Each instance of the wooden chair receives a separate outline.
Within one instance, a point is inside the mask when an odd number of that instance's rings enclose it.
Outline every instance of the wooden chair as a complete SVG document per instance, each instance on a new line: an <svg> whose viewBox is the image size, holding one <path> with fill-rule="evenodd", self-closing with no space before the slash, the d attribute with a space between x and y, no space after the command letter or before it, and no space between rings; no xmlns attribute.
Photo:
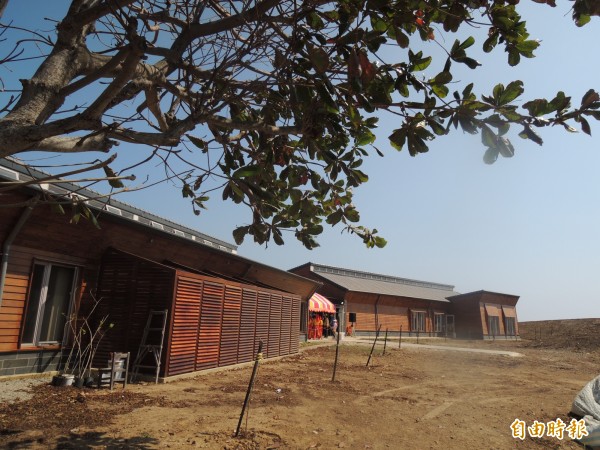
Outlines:
<svg viewBox="0 0 600 450"><path fill-rule="evenodd" d="M111 390L113 390L115 382L123 384L123 390L126 387L128 378L128 372L130 353L118 352L110 352L110 366L105 368L98 369L98 378L97 387L100 388L104 385L109 385Z"/></svg>

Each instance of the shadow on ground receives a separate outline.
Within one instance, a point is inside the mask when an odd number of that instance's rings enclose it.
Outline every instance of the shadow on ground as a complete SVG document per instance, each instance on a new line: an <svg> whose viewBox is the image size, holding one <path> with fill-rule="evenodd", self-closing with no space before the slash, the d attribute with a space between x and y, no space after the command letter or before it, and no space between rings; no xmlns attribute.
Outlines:
<svg viewBox="0 0 600 450"><path fill-rule="evenodd" d="M159 441L149 436L141 436L129 438L119 438L108 436L104 433L96 432L89 432L81 434L76 434L60 437L57 441L55 449L91 449L95 448L116 449L146 449L155 448Z"/></svg>
<svg viewBox="0 0 600 450"><path fill-rule="evenodd" d="M108 436L106 433L94 432L88 432L81 434L72 434L68 436L63 436L58 438L54 446L46 442L44 438L37 438L25 437L4 443L4 448L12 450L38 448L72 449L85 450L103 448L108 450L125 449L139 449L141 450L155 448L159 441L149 436L141 436L126 439ZM3 430L2 434L6 435L17 434L20 432L12 432L9 430Z"/></svg>

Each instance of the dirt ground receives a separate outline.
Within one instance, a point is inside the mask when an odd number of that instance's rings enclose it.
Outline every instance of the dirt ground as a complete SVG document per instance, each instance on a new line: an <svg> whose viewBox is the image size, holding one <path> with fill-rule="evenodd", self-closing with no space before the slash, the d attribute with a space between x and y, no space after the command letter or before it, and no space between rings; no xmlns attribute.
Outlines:
<svg viewBox="0 0 600 450"><path fill-rule="evenodd" d="M365 367L371 346L347 343L340 347L336 382L331 382L335 346L305 346L300 354L261 364L241 438L233 438L252 368L245 367L203 374L195 378L164 384L137 384L113 391L54 387L44 383L35 387L29 400L0 405L0 447L12 449L31 448L105 448L310 449L314 448L383 449L579 449L583 448L566 436L563 440L553 437L513 439L510 426L517 417L530 425L535 420L546 422L560 418L568 424L572 418L567 415L573 398L586 383L600 372L600 319L585 321L590 334L583 344L573 345L565 329L572 325L580 333L583 322L554 327L551 335L516 341L476 342L420 339L420 345L398 349L398 340L388 342L385 356L381 345L376 348L370 366ZM457 345L489 350L502 349L520 352L523 357L453 351ZM542 323L522 324L521 333L530 337L532 328ZM447 345L449 349L437 350L424 348L427 343Z"/></svg>

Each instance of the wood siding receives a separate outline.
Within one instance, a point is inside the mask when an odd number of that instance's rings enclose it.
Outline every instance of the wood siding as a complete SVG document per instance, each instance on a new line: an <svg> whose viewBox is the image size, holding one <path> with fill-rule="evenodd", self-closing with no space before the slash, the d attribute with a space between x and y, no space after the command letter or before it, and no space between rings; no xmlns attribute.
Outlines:
<svg viewBox="0 0 600 450"><path fill-rule="evenodd" d="M516 336L518 336L518 323L515 306L518 301L519 297L513 295L497 293L485 291L478 291L460 295L450 298L452 305L452 310L455 315L456 329L456 333L458 338L477 339L497 337L502 337L506 336L506 316L515 317L515 328ZM488 319L491 315L499 318L499 331L497 336L492 336L489 331L488 326ZM508 314L503 313L505 308Z"/></svg>
<svg viewBox="0 0 600 450"><path fill-rule="evenodd" d="M199 270L208 270L216 274L222 273L226 277L243 277L251 284L255 281L262 285L277 286L290 292L307 292L314 288L314 283L284 274L277 270L237 257L214 248L193 243L189 239L167 234L143 225L106 212L98 212L99 229L85 219L72 224L68 214L63 215L53 212L48 205L37 205L15 238L9 254L8 269L0 312L0 351L19 351L19 339L26 302L33 257L76 265L81 269L81 286L95 287L97 275L104 251L111 247L134 253L143 253L144 257L156 261L169 260ZM7 208L0 215L0 242L4 243L22 213L23 208ZM3 202L17 204L30 198L21 192L3 195ZM84 295L83 303L87 303Z"/></svg>
<svg viewBox="0 0 600 450"><path fill-rule="evenodd" d="M402 333L411 332L410 310L426 311L426 333L433 333L434 327L433 318L435 313L447 313L449 304L442 302L436 302L410 298L353 292L348 292L345 299L346 311L345 320L349 324L349 313L356 313L355 332L375 332L380 324L382 333L387 329L391 332L399 332L402 326Z"/></svg>
<svg viewBox="0 0 600 450"><path fill-rule="evenodd" d="M85 266L86 261L80 258L58 254L53 252L41 251L17 246L13 246L9 255L7 272L2 303L0 310L0 351L13 351L19 349L21 331L26 312L31 271L35 260L64 264L77 267L80 273L74 300L74 308L77 309L81 298L83 288L93 277L93 271L88 270ZM24 347L33 350L39 349L36 347Z"/></svg>
<svg viewBox="0 0 600 450"><path fill-rule="evenodd" d="M162 376L170 376L250 361L255 358L259 339L264 341L263 354L269 358L298 352L300 297L266 289L176 269L111 249L103 262L100 279L101 293L110 300L102 307L109 309L115 316L123 318L121 324L117 323L107 336L97 360L101 364L107 351L126 350L136 354L150 309L169 309L170 318L163 350ZM150 296L150 289L157 291Z"/></svg>

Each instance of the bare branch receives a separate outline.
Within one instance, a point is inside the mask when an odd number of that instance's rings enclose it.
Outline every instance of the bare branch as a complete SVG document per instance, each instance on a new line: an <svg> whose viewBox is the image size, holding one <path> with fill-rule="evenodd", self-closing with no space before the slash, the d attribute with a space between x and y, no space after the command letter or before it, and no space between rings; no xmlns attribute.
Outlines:
<svg viewBox="0 0 600 450"><path fill-rule="evenodd" d="M109 139L108 138L106 133L99 133L90 136L78 137L73 137L69 138L65 137L53 137L44 139L37 144L33 150L51 152L74 153L94 151L108 152L114 145L118 145L118 143Z"/></svg>
<svg viewBox="0 0 600 450"><path fill-rule="evenodd" d="M58 179L73 175L90 171L106 167L116 159L117 155L115 154L105 160L89 166L71 171L45 177L34 179L28 181L0 182L0 192L12 189L16 186L21 187L49 182L58 182Z"/></svg>

